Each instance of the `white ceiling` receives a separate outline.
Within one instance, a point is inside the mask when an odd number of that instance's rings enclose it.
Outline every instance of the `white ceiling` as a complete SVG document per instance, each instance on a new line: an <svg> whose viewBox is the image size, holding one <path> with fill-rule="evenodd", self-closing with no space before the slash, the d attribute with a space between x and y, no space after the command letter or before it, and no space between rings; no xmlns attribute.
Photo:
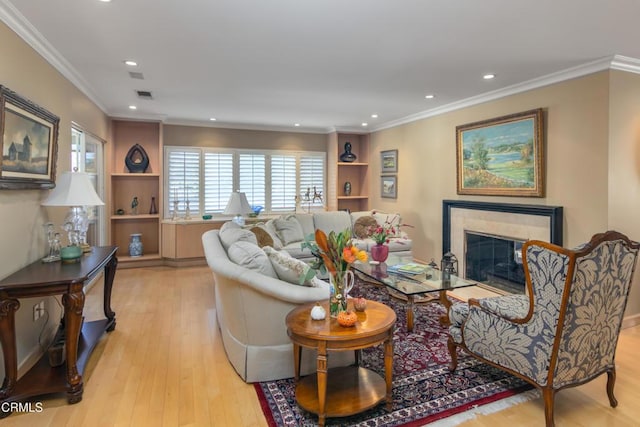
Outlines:
<svg viewBox="0 0 640 427"><path fill-rule="evenodd" d="M333 130L374 130L565 78L611 67L613 55L618 55L612 67L640 73L640 39L640 0L179 0L114 0L109 4L94 0L0 0L0 17L103 109L113 117L157 119L170 123L321 132ZM135 90L152 91L154 100L138 99ZM124 65L124 59L134 59L139 65L135 70ZM129 78L129 71L142 72L145 80ZM481 78L488 71L498 76L489 82ZM424 98L429 92L436 95L431 101ZM128 110L130 104L138 105L135 111Z"/></svg>

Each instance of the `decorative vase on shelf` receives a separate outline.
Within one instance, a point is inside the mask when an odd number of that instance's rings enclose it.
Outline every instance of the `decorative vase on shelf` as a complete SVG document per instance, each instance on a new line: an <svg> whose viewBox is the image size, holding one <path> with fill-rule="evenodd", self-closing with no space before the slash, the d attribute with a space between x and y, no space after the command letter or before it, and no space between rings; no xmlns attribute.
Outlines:
<svg viewBox="0 0 640 427"><path fill-rule="evenodd" d="M141 239L142 233L135 233L130 235L129 250L129 255L132 257L139 257L143 255L143 245Z"/></svg>
<svg viewBox="0 0 640 427"><path fill-rule="evenodd" d="M387 245L383 244L377 244L371 247L371 258L375 261L382 262L386 261L389 252L389 248Z"/></svg>
<svg viewBox="0 0 640 427"><path fill-rule="evenodd" d="M350 196L351 194L352 186L350 182L348 181L346 181L344 185L344 195L346 196Z"/></svg>
<svg viewBox="0 0 640 427"><path fill-rule="evenodd" d="M350 142L346 142L344 146L345 152L340 155L340 161L350 163L355 161L357 157L354 153L351 152L352 148L352 146Z"/></svg>
<svg viewBox="0 0 640 427"><path fill-rule="evenodd" d="M151 200L151 204L149 212L149 214L157 214L158 212L156 204L156 200L155 197L152 197Z"/></svg>
<svg viewBox="0 0 640 427"><path fill-rule="evenodd" d="M330 316L334 318L342 311L347 311L347 303L348 293L352 288L354 284L354 275L352 271L348 270L346 271L337 271L329 275L330 279L330 297L329 301L330 311Z"/></svg>

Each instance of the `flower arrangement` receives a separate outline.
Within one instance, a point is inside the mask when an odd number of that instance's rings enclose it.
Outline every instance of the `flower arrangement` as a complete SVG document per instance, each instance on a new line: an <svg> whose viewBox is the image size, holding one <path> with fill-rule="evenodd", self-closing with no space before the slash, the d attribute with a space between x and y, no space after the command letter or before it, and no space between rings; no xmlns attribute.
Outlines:
<svg viewBox="0 0 640 427"><path fill-rule="evenodd" d="M377 226L373 226L369 228L369 237L375 241L377 245L382 245L389 242L391 237L399 235L401 226L413 227L411 225L405 224L400 224L400 219L398 213L391 218L391 219L387 216L383 224L378 224ZM375 215L375 210L371 213Z"/></svg>
<svg viewBox="0 0 640 427"><path fill-rule="evenodd" d="M315 230L315 241L307 237L301 247L308 248L317 259L312 265L316 269L328 271L330 275L331 292L330 297L330 311L332 317L336 317L339 311L343 311L347 309L347 294L353 285L353 274L350 270L351 264L357 260L366 262L368 258L366 252L357 248L352 242L350 229L346 229L338 233L331 231L328 236L321 230Z"/></svg>

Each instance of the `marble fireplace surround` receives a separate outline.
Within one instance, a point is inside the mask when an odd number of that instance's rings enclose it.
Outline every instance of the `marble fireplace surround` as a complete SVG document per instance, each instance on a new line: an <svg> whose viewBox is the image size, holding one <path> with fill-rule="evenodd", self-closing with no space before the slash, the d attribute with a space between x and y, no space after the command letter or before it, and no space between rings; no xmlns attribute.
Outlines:
<svg viewBox="0 0 640 427"><path fill-rule="evenodd" d="M458 258L458 272L463 275L465 271L465 231L472 231L519 240L541 240L550 242L561 246L563 242L563 208L558 206L535 205L483 202L456 200L443 200L443 254L450 251Z"/></svg>

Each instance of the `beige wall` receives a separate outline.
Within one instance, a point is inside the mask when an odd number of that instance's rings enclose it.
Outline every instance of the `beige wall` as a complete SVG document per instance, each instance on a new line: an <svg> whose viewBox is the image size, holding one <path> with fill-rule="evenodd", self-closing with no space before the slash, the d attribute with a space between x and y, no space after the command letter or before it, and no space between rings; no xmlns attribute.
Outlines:
<svg viewBox="0 0 640 427"><path fill-rule="evenodd" d="M244 149L277 149L290 150L327 151L327 136L322 134L247 130L204 127L172 125L163 125L163 141L165 146L174 146L187 145L205 147L218 147Z"/></svg>
<svg viewBox="0 0 640 427"><path fill-rule="evenodd" d="M58 173L69 170L70 166L70 158L71 122L76 122L92 133L106 140L107 120L106 116L68 81L5 25L0 22L0 55L3 59L0 63L0 84L5 86L60 117L58 158L57 169ZM43 224L48 221L50 212L39 206L49 192L45 190L0 190L0 234L2 241L0 248L0 278L4 278L13 272L42 257L46 249ZM18 336L18 360L22 363L32 352L37 351L38 335L43 326L43 320L32 322L32 307L39 299L21 299L21 307L16 316L16 325ZM58 305L50 298L46 298L46 308L52 313L48 329L56 328L59 316Z"/></svg>
<svg viewBox="0 0 640 427"><path fill-rule="evenodd" d="M610 103L609 156L608 160L609 174L608 227L622 232L637 240L640 240L640 222L638 218L640 210L640 75L616 71L612 71L610 78ZM637 267L634 287L631 293L627 313L640 313L640 271Z"/></svg>
<svg viewBox="0 0 640 427"><path fill-rule="evenodd" d="M559 205L564 207L564 245L570 247L588 240L593 234L609 229L616 229L629 234L631 238L640 239L640 224L636 219L640 206L640 76L623 72L605 71L445 114L374 133L371 138L372 180L372 206L386 211L400 211L405 221L417 227L407 230L415 240L414 254L418 259L442 258L442 199L458 199L531 204ZM546 128L546 196L542 198L459 196L456 192L455 126L540 107L545 110ZM398 200L379 198L379 151L399 148ZM640 313L640 278L635 275L636 288L631 295L627 315Z"/></svg>

